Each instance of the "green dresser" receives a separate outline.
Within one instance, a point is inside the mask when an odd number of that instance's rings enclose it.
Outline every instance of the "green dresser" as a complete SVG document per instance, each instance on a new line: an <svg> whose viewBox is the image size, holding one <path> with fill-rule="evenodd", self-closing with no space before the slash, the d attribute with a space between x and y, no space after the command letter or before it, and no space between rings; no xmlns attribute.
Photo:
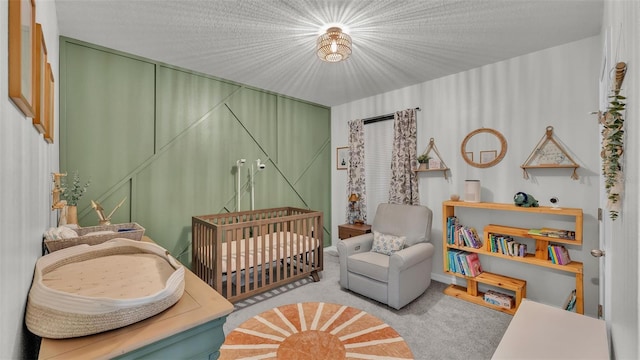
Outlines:
<svg viewBox="0 0 640 360"><path fill-rule="evenodd" d="M40 347L39 359L122 359L218 359L219 349L225 338L223 328L227 315L233 311L234 306L190 271L185 268L185 291L183 296L174 306L155 316L122 328L89 336L67 339L43 339ZM144 241L151 241L146 236Z"/></svg>

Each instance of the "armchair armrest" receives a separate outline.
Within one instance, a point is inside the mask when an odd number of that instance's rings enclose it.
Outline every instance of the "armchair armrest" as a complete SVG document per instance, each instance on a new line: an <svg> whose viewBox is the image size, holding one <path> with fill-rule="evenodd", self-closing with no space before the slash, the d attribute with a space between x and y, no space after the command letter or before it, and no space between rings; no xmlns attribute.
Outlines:
<svg viewBox="0 0 640 360"><path fill-rule="evenodd" d="M435 249L434 244L422 242L399 251L391 255L389 267L394 271L401 272L406 269L425 260L430 258L434 255Z"/></svg>
<svg viewBox="0 0 640 360"><path fill-rule="evenodd" d="M367 233L360 235L356 236L346 239L340 241L337 245L339 255L342 259L343 253L346 258L347 257L357 253L366 252L371 250L373 241L373 233Z"/></svg>
<svg viewBox="0 0 640 360"><path fill-rule="evenodd" d="M340 285L344 288L349 289L348 278L347 272L348 274L347 258L352 255L358 253L367 252L371 250L373 241L373 234L371 233L361 235L342 240L337 245L337 247L340 265Z"/></svg>

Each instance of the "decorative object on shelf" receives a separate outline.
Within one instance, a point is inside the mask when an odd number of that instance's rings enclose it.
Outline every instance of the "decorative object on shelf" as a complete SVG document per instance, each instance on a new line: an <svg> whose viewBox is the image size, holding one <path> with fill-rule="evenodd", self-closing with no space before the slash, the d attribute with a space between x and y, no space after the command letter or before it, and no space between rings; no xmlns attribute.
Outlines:
<svg viewBox="0 0 640 360"><path fill-rule="evenodd" d="M35 0L10 0L8 4L9 17L8 36L9 45L8 48L8 92L11 99L26 117L34 117L34 95L37 91L34 87L34 78L36 62L36 58L34 52L35 12Z"/></svg>
<svg viewBox="0 0 640 360"><path fill-rule="evenodd" d="M350 36L342 31L341 27L331 27L326 30L326 32L318 37L317 42L317 55L322 61L329 62L339 62L347 59L352 54L352 40Z"/></svg>
<svg viewBox="0 0 640 360"><path fill-rule="evenodd" d="M451 200L454 201L459 201L460 197L458 194L451 194L450 197Z"/></svg>
<svg viewBox="0 0 640 360"><path fill-rule="evenodd" d="M481 185L480 180L465 180L464 193L465 194L464 199L465 202L481 202Z"/></svg>
<svg viewBox="0 0 640 360"><path fill-rule="evenodd" d="M539 207L538 201L531 195L523 192L517 192L514 196L514 203L516 206L523 207Z"/></svg>
<svg viewBox="0 0 640 360"><path fill-rule="evenodd" d="M417 159L419 166L417 170L424 170L429 169L429 160L432 158L426 154L421 154Z"/></svg>
<svg viewBox="0 0 640 360"><path fill-rule="evenodd" d="M505 157L507 150L507 142L504 136L499 132L493 129L487 128L480 128L469 133L464 139L461 145L461 153L464 160L470 165L479 168L484 168L491 167L499 163ZM474 162L474 153L479 152L480 162ZM491 150L499 145L499 150Z"/></svg>
<svg viewBox="0 0 640 360"><path fill-rule="evenodd" d="M66 224L78 224L77 209L78 200L83 196L90 184L90 179L82 186L77 169L73 175L73 179L71 184L68 184L65 176L61 180L60 195L62 199L66 201L66 205L62 212L66 214Z"/></svg>
<svg viewBox="0 0 640 360"><path fill-rule="evenodd" d="M112 216L118 208L122 206L126 199L126 197L125 196L111 212L108 216L105 216L103 206L102 208L101 204L93 200L91 200L91 205L92 207L96 212L99 218L99 225L110 225L111 223L110 221Z"/></svg>
<svg viewBox="0 0 640 360"><path fill-rule="evenodd" d="M346 147L340 147L336 148L336 169L339 170L345 170L348 168L349 154L349 148L348 146Z"/></svg>
<svg viewBox="0 0 640 360"><path fill-rule="evenodd" d="M626 97L620 95L621 86L627 69L626 63L621 62L616 65L616 72L614 84L613 94L609 96L610 99L608 109L604 114L600 114L600 122L602 126L602 148L601 152L602 164L602 170L605 180L605 186L607 193L608 200L607 207L611 219L616 220L621 209L620 199L620 195L623 191L623 180L622 157L624 150L624 118L622 112L625 112L625 103Z"/></svg>
<svg viewBox="0 0 640 360"><path fill-rule="evenodd" d="M523 170L523 177L526 179L530 178L526 169L543 168L573 168L572 179L577 180L578 178L577 170L580 166L575 162L561 144L555 139L552 126L547 126L545 133L525 162L520 166Z"/></svg>
<svg viewBox="0 0 640 360"><path fill-rule="evenodd" d="M434 138L430 138L428 147L425 150L422 155L417 158L419 165L415 167L415 172L438 171L442 171L446 180L447 178L447 172L449 169L443 160L435 144Z"/></svg>
<svg viewBox="0 0 640 360"><path fill-rule="evenodd" d="M51 206L52 211L57 210L64 208L66 201L61 201L61 193L62 189L61 178L66 176L66 173L52 173L53 188L52 191L52 208Z"/></svg>
<svg viewBox="0 0 640 360"><path fill-rule="evenodd" d="M361 220L357 218L359 210L359 208L357 202L359 201L359 197L357 194L351 193L348 199L349 203L349 214L348 218L349 220L349 224L355 224L357 220L358 222L359 224Z"/></svg>

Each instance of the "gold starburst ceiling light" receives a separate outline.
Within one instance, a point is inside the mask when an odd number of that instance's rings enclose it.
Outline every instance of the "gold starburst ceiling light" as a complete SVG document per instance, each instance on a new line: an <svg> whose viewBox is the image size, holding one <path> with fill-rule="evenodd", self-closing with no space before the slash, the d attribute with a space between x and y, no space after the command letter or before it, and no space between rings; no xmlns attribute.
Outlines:
<svg viewBox="0 0 640 360"><path fill-rule="evenodd" d="M332 27L327 29L326 33L319 36L317 40L317 54L320 59L327 62L337 62L345 60L352 54L352 42L351 37L347 34L343 33L341 28L337 27Z"/></svg>

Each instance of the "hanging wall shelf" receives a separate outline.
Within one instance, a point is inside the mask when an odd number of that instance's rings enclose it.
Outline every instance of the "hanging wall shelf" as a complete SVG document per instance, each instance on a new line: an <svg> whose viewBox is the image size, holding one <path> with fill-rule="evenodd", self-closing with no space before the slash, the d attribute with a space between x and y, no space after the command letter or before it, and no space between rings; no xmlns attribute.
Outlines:
<svg viewBox="0 0 640 360"><path fill-rule="evenodd" d="M435 144L434 138L430 138L429 144L427 148L420 157L428 159L428 161L424 163L420 163L418 167L415 171L418 172L425 172L442 171L445 179L448 179L447 174L448 168L442 158Z"/></svg>
<svg viewBox="0 0 640 360"><path fill-rule="evenodd" d="M568 153L556 139L553 134L553 126L548 126L545 133L534 149L533 151L521 167L523 170L523 178L528 179L529 177L527 171L528 169L547 168L572 168L573 172L571 176L572 179L577 180L578 178L577 170L580 166L574 161Z"/></svg>

